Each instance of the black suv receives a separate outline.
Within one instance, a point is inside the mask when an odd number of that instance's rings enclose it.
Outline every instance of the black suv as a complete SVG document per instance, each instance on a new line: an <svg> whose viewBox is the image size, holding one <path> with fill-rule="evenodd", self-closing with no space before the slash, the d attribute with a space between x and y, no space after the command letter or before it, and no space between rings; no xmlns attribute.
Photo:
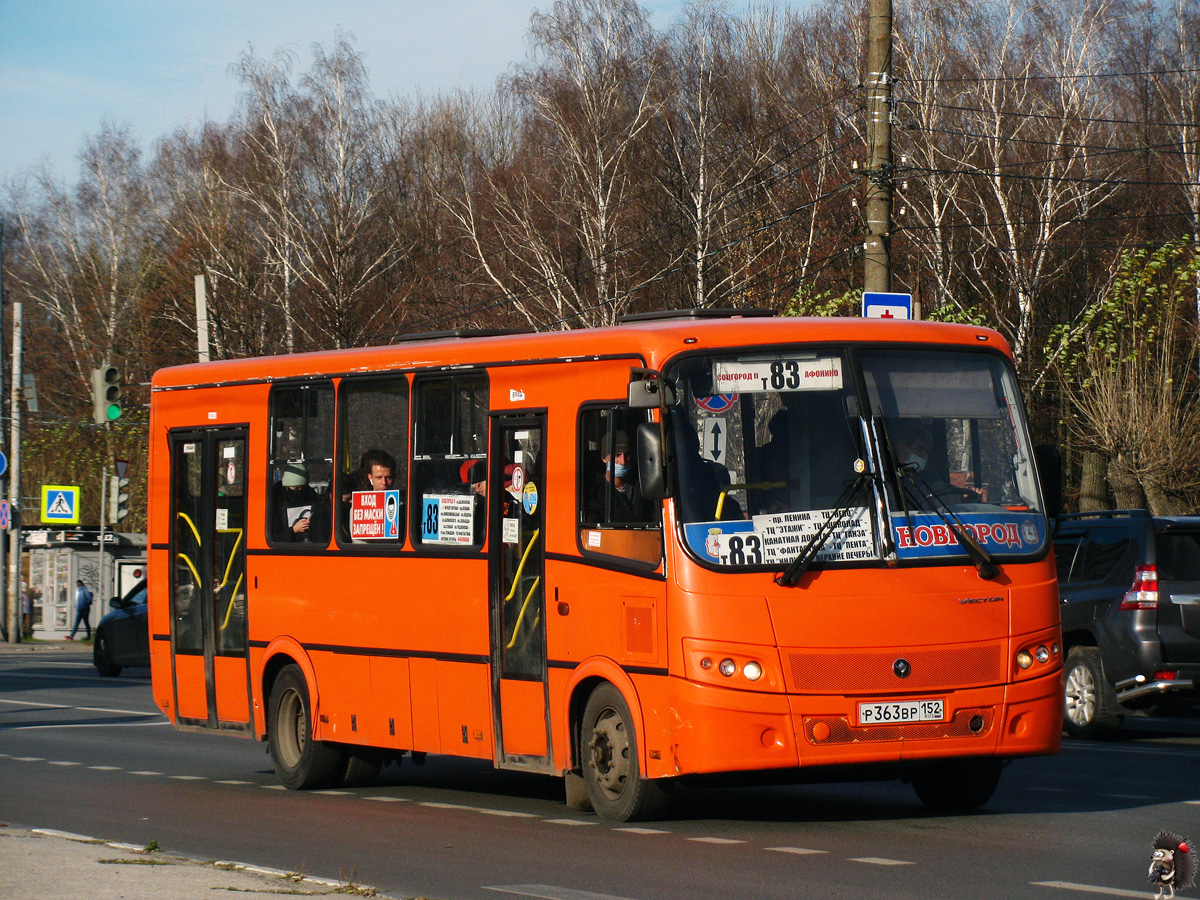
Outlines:
<svg viewBox="0 0 1200 900"><path fill-rule="evenodd" d="M1119 728L1123 715L1134 711L1166 716L1200 710L1200 517L1155 517L1143 509L1062 515L1054 542L1058 570L1063 639L1066 654L1064 727L1072 737L1096 737Z"/></svg>

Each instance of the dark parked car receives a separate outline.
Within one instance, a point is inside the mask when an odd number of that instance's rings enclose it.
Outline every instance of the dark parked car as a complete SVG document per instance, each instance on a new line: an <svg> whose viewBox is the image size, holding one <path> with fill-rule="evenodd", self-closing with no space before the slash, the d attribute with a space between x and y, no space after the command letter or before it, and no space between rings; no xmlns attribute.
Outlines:
<svg viewBox="0 0 1200 900"><path fill-rule="evenodd" d="M1054 544L1058 568L1065 660L1065 728L1072 737L1097 737L1118 728L1125 714L1179 715L1200 711L1200 517L1155 517L1143 509L1062 515Z"/></svg>
<svg viewBox="0 0 1200 900"><path fill-rule="evenodd" d="M113 597L110 602L111 611L101 618L96 628L93 649L94 664L102 677L113 677L119 675L124 666L150 666L147 609L147 587L144 579L127 592L124 597Z"/></svg>

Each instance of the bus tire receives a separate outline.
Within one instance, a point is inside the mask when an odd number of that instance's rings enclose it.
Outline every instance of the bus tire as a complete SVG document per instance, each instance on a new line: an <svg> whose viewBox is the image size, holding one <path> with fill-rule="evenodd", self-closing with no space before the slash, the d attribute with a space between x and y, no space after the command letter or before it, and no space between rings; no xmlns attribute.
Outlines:
<svg viewBox="0 0 1200 900"><path fill-rule="evenodd" d="M948 760L927 765L913 774L912 785L919 799L931 810L951 812L972 810L983 805L992 797L998 784L1003 764L1003 760L992 758L975 758L971 759Z"/></svg>
<svg viewBox="0 0 1200 900"><path fill-rule="evenodd" d="M276 774L282 785L293 790L329 788L342 774L346 765L344 751L332 744L314 740L309 694L304 675L298 666L291 664L280 671L273 685L269 702L269 749Z"/></svg>
<svg viewBox="0 0 1200 900"><path fill-rule="evenodd" d="M606 682L597 686L591 694L585 707L580 734L580 756L584 781L593 810L603 819L620 822L659 818L665 813L670 799L660 783L641 775L638 750L638 740L631 714L622 694L611 684Z"/></svg>
<svg viewBox="0 0 1200 900"><path fill-rule="evenodd" d="M1064 687L1064 729L1070 737L1085 739L1095 739L1111 735L1120 728L1122 718L1116 711L1115 693L1104 676L1098 648L1087 646L1076 646L1069 651L1065 664Z"/></svg>

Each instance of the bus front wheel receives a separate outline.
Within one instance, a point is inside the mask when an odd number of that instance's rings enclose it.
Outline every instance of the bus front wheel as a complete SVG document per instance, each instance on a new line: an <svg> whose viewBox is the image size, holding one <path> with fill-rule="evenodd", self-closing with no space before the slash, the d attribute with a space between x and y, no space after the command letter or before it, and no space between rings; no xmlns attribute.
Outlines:
<svg viewBox="0 0 1200 900"><path fill-rule="evenodd" d="M289 665L280 671L271 690L268 721L270 755L279 781L286 787L293 790L329 788L342 774L346 766L345 754L338 747L314 739L308 689L302 672L297 665Z"/></svg>
<svg viewBox="0 0 1200 900"><path fill-rule="evenodd" d="M622 695L612 684L602 683L592 692L585 707L580 736L580 754L584 783L593 808L601 818L618 822L658 818L666 811L669 800L667 793L657 781L644 777L640 771L637 736L629 709Z"/></svg>
<svg viewBox="0 0 1200 900"><path fill-rule="evenodd" d="M950 812L971 810L983 805L991 798L998 784L1003 766L1003 760L989 758L974 758L943 761L929 764L913 774L912 785L920 800L932 810Z"/></svg>

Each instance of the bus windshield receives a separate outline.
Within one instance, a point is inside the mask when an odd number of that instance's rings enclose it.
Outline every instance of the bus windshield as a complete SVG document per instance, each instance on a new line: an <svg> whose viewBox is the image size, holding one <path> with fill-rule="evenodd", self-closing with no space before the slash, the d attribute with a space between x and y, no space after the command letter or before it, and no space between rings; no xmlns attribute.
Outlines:
<svg viewBox="0 0 1200 900"><path fill-rule="evenodd" d="M957 537L970 536L986 558L1025 556L1043 551L1047 534L1028 436L1012 368L1000 355L929 348L863 349L831 347L748 351L686 358L671 373L679 398L671 412L678 469L677 507L688 549L701 561L717 567L785 567L805 551L818 563L867 564L884 560L958 560L968 554Z"/></svg>

